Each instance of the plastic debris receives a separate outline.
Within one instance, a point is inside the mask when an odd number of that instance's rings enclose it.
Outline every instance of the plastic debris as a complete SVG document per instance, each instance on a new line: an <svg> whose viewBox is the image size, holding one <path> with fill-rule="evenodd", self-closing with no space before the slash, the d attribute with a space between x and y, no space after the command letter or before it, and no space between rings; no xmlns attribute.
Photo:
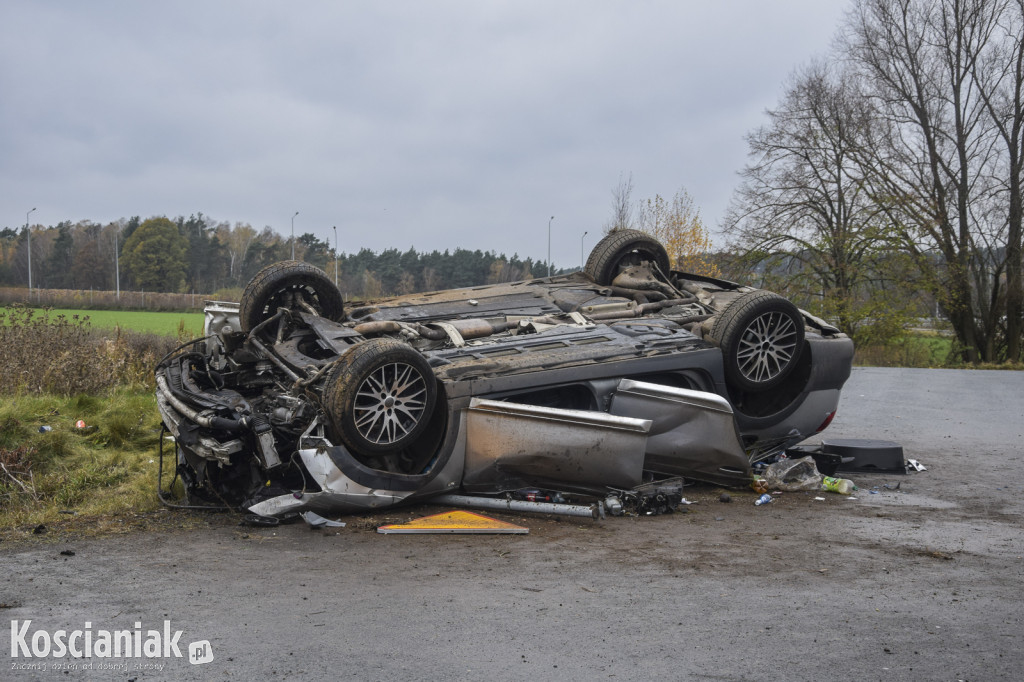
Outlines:
<svg viewBox="0 0 1024 682"><path fill-rule="evenodd" d="M308 511L299 513L311 528L315 529L327 527L330 528L338 528L345 527L347 523L330 520L310 511Z"/></svg>
<svg viewBox="0 0 1024 682"><path fill-rule="evenodd" d="M918 461L914 459L907 459L907 465L908 469L913 468L914 470L920 472L928 469Z"/></svg>
<svg viewBox="0 0 1024 682"><path fill-rule="evenodd" d="M850 495L854 491L858 489L852 480L829 477L824 477L821 483L821 489L845 495Z"/></svg>
<svg viewBox="0 0 1024 682"><path fill-rule="evenodd" d="M812 457L808 456L797 459L781 459L767 467L764 472L763 479L768 489L776 489L786 492L812 491L821 489L823 476L819 473Z"/></svg>
<svg viewBox="0 0 1024 682"><path fill-rule="evenodd" d="M770 503L773 499L771 495L764 493L754 502L755 506L759 506Z"/></svg>
<svg viewBox="0 0 1024 682"><path fill-rule="evenodd" d="M78 419L75 423L75 427L79 429L82 429L86 428L86 424L84 420Z"/></svg>
<svg viewBox="0 0 1024 682"><path fill-rule="evenodd" d="M52 431L52 427L48 425L44 425L39 427L39 430L38 428L39 433L45 433L50 432Z"/></svg>

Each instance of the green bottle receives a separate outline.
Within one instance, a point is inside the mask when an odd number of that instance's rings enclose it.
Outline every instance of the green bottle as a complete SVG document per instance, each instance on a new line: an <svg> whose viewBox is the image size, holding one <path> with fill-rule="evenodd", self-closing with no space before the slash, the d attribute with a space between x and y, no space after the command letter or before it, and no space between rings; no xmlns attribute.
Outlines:
<svg viewBox="0 0 1024 682"><path fill-rule="evenodd" d="M858 489L852 480L825 476L822 482L822 489L841 494L848 495Z"/></svg>

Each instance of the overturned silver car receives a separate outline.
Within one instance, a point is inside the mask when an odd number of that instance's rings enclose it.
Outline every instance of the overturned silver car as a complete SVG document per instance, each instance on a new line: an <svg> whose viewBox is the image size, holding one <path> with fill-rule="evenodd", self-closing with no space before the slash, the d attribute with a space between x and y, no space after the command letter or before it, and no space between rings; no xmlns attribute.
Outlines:
<svg viewBox="0 0 1024 682"><path fill-rule="evenodd" d="M380 508L451 492L496 493L534 487L595 496L662 477L679 476L724 485L747 485L752 463L771 456L826 428L835 413L841 388L850 373L854 345L843 333L772 292L670 270L666 249L644 233L628 230L610 233L595 248L582 272L540 279L397 297L346 310L340 292L322 271L303 262L287 261L264 268L247 286L239 304L211 302L206 309L208 335L160 362L156 369L158 408L177 445L177 470L190 504L230 504L270 517L298 511L342 512Z"/></svg>

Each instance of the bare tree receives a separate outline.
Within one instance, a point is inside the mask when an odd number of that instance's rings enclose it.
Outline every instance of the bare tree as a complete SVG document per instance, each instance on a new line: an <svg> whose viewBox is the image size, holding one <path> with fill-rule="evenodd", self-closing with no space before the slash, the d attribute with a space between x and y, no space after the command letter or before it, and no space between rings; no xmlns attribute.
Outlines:
<svg viewBox="0 0 1024 682"><path fill-rule="evenodd" d="M821 300L821 312L836 318L841 329L853 336L862 320L880 318L880 307L893 308L892 297L882 297L886 256L892 249L878 208L865 188L862 169L856 161L856 153L873 118L870 106L845 72L826 62L814 62L794 73L777 108L766 112L770 121L747 136L752 162L741 172L744 181L737 191L723 226L731 241L729 249L740 254L749 266L760 266L770 271L786 267L791 284L806 298Z"/></svg>
<svg viewBox="0 0 1024 682"><path fill-rule="evenodd" d="M848 18L844 50L864 79L866 90L880 118L871 129L873 138L861 148L861 161L876 202L885 209L893 228L901 234L903 243L925 271L934 273L930 287L947 314L968 361L993 359L1001 263L995 261L1001 236L993 207L994 140L978 83L973 77L980 57L991 43L1002 3L991 0L857 0ZM936 269L933 249L941 256L942 267Z"/></svg>
<svg viewBox="0 0 1024 682"><path fill-rule="evenodd" d="M1014 0L1000 6L996 40L992 42L991 48L976 63L972 75L979 84L979 93L983 100L1005 155L999 172L1005 183L999 194L1005 194L1007 232L1005 250L1006 276L1006 326L1007 358L1012 361L1021 361L1022 316L1024 318L1024 293L1022 283L1022 182L1024 178L1024 0Z"/></svg>
<svg viewBox="0 0 1024 682"><path fill-rule="evenodd" d="M620 177L619 182L612 191L612 217L604 228L605 234L620 229L632 229L634 220L634 209L632 200L633 182L631 172L627 178Z"/></svg>

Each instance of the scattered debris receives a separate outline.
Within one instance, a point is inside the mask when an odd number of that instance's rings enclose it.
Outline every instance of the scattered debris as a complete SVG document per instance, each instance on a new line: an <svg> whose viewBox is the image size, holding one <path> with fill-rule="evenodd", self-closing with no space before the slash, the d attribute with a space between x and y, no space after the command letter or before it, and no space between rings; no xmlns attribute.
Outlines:
<svg viewBox="0 0 1024 682"><path fill-rule="evenodd" d="M764 469L763 478L766 487L786 492L814 491L821 489L823 476L818 470L812 457L807 456L797 459L783 458Z"/></svg>
<svg viewBox="0 0 1024 682"><path fill-rule="evenodd" d="M43 433L52 432L52 427L48 425L43 425L39 427L38 431L39 433Z"/></svg>
<svg viewBox="0 0 1024 682"><path fill-rule="evenodd" d="M47 528L44 524L40 524L33 528L32 534L39 535L47 533Z"/></svg>
<svg viewBox="0 0 1024 682"><path fill-rule="evenodd" d="M824 477L821 484L821 489L845 495L849 495L858 489L854 482L849 479L843 479L831 477Z"/></svg>
<svg viewBox="0 0 1024 682"><path fill-rule="evenodd" d="M74 551L70 550L64 550L60 552L60 555L65 556L75 556L76 554Z"/></svg>
<svg viewBox="0 0 1024 682"><path fill-rule="evenodd" d="M323 517L311 511L308 511L299 513L302 517L312 529L317 529L326 527L331 528L338 528L345 527L347 523L331 520Z"/></svg>
<svg viewBox="0 0 1024 682"><path fill-rule="evenodd" d="M603 502L604 507L608 514L615 516L620 516L624 514L624 507L619 497L615 495L608 495Z"/></svg>
<svg viewBox="0 0 1024 682"><path fill-rule="evenodd" d="M759 506L767 504L773 501L773 497L766 493L763 494L754 502L755 506Z"/></svg>
<svg viewBox="0 0 1024 682"><path fill-rule="evenodd" d="M626 514L647 516L656 515L677 511L680 504L692 504L681 496L684 485L683 477L673 477L664 480L654 481L637 486L629 490L615 490L616 495L622 502Z"/></svg>
<svg viewBox="0 0 1024 682"><path fill-rule="evenodd" d="M911 467L918 472L925 471L928 469L923 465L916 459L907 459L906 462L906 470L909 471Z"/></svg>

